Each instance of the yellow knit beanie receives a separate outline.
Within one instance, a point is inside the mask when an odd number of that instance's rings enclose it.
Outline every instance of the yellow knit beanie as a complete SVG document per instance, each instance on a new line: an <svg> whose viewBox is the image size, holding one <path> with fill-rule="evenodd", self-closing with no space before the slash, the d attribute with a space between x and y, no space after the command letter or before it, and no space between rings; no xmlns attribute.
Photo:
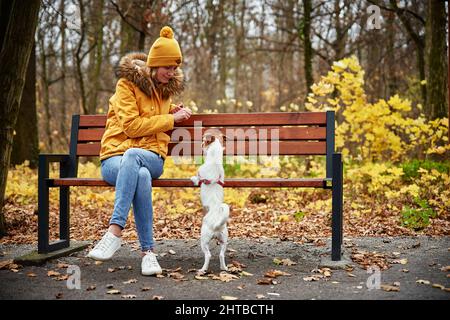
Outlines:
<svg viewBox="0 0 450 320"><path fill-rule="evenodd" d="M173 66L179 66L182 61L182 54L178 42L174 39L174 35L173 31L170 27L166 26L161 29L160 33L160 37L154 42L149 52L147 63L148 67Z"/></svg>

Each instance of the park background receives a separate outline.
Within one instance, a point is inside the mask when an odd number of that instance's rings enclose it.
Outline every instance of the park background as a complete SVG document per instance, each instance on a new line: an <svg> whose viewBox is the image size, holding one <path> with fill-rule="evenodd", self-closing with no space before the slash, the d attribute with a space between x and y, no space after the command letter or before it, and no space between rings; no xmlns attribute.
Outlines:
<svg viewBox="0 0 450 320"><path fill-rule="evenodd" d="M37 157L39 153L68 153L71 115L107 113L109 99L115 87L114 69L122 55L134 51L147 52L163 25L171 25L183 51L186 91L173 102L182 101L196 113L290 112L335 110L337 123L336 148L344 156L344 236L448 235L450 223L450 172L448 130L448 89L447 22L448 2L431 0L425 1L305 0L225 1L71 0L45 1L41 2L23 93L14 129L11 157L7 169L6 190L1 202L0 231L2 243L37 243ZM324 245L321 239L331 234L331 194L323 190L285 189L272 190L226 189L224 200L232 206L232 218L229 228L231 237L272 237ZM156 239L199 238L202 215L198 189L157 189L153 191ZM79 240L94 240L99 238L107 226L114 202L114 190L107 188L71 188L71 238ZM245 159L225 166L226 177L307 177L324 176L324 159L319 157L286 157L279 158L277 170L271 162L253 164ZM163 177L187 178L195 173L197 166L191 163L176 165L168 159ZM79 168L79 177L100 177L98 159L85 158ZM51 237L58 239L58 196L55 190L51 195ZM125 239L137 239L130 214L130 226L124 234ZM1 1L1 15L8 13L8 1ZM6 19L1 18L1 29L6 30Z"/></svg>

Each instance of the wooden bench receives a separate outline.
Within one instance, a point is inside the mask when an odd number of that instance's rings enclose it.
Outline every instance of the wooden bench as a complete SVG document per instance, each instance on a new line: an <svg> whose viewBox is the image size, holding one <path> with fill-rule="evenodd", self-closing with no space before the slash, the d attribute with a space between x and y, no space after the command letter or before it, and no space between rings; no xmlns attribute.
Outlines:
<svg viewBox="0 0 450 320"><path fill-rule="evenodd" d="M173 138L169 145L169 156L175 155L202 155L200 138L206 129L216 128L227 135L225 155L256 155L258 151L254 140L265 141L268 149L266 154L273 155L274 147L279 155L326 155L326 176L322 178L286 179L277 178L257 179L245 179L233 178L225 179L225 188L275 188L279 187L288 188L302 187L332 189L332 260L337 261L341 259L343 217L342 213L343 201L343 167L340 153L335 153L335 117L333 111L326 112L223 114L204 114L194 115L188 120L178 124L172 131L166 132ZM77 178L78 160L80 156L99 156L100 143L106 124L106 115L73 115L72 122L69 154L39 154L38 187L38 253L47 253L69 247L70 243L70 207L69 194L71 186L101 187L112 187L102 179L86 178ZM60 188L60 239L49 244L49 188ZM187 176L186 179L157 179L152 182L153 187L195 187ZM60 178L49 179L49 164L53 162L60 163ZM179 133L189 133L193 139L179 142ZM233 136L234 129L242 129L248 135L237 134ZM202 127L198 126L200 120Z"/></svg>

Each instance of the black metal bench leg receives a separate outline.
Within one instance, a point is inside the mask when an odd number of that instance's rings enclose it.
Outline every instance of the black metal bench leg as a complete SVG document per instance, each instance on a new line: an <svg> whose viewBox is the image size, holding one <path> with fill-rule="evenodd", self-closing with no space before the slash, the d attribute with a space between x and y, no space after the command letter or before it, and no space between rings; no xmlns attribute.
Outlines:
<svg viewBox="0 0 450 320"><path fill-rule="evenodd" d="M341 261L341 250L343 239L343 172L342 157L340 153L334 153L333 156L333 170L332 193L332 261Z"/></svg>
<svg viewBox="0 0 450 320"><path fill-rule="evenodd" d="M49 253L49 188L47 184L46 179L48 176L48 163L44 156L39 156L38 184L38 249L38 253Z"/></svg>
<svg viewBox="0 0 450 320"><path fill-rule="evenodd" d="M70 224L69 226L70 194L69 187L60 187L60 240L50 243L49 238L49 191L50 187L47 180L49 176L49 159L43 154L39 159L38 186L38 253L40 254L47 253L69 247L70 245ZM64 163L61 163L60 172L60 176L63 177L67 176L68 168Z"/></svg>

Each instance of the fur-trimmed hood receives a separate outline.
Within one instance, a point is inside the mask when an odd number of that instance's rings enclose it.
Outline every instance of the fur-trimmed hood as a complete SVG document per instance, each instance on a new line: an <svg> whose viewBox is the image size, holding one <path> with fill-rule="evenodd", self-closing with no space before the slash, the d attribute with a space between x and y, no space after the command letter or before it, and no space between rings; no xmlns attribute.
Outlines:
<svg viewBox="0 0 450 320"><path fill-rule="evenodd" d="M184 76L182 70L179 68L176 69L175 76L166 84L160 83L151 77L151 69L146 65L147 57L146 53L133 52L135 53L130 53L121 58L115 72L118 78L124 78L132 82L149 97L154 98L155 94L153 88L155 88L161 96L163 100L165 100L172 96L181 94L184 89Z"/></svg>

